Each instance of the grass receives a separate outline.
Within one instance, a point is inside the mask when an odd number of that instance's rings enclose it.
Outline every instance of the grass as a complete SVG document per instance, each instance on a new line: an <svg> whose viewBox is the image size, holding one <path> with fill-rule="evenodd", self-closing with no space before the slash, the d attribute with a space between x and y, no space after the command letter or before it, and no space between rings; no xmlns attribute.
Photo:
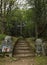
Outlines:
<svg viewBox="0 0 47 65"><path fill-rule="evenodd" d="M35 51L35 43L34 38L26 38L26 40L29 44L32 50Z"/></svg>
<svg viewBox="0 0 47 65"><path fill-rule="evenodd" d="M34 59L36 63L36 65L47 65L47 56L42 56L40 57L38 56L34 58Z"/></svg>

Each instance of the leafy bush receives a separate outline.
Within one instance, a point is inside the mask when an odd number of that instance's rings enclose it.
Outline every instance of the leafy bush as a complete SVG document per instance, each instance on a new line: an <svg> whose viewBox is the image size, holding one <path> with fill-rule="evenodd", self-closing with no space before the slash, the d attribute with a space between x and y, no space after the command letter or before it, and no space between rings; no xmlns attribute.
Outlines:
<svg viewBox="0 0 47 65"><path fill-rule="evenodd" d="M4 34L0 34L0 44L1 44L3 39L4 39L6 35Z"/></svg>
<svg viewBox="0 0 47 65"><path fill-rule="evenodd" d="M0 41L4 39L6 35L4 34L0 34Z"/></svg>
<svg viewBox="0 0 47 65"><path fill-rule="evenodd" d="M30 46L33 51L35 52L35 43L34 38L26 38L26 39Z"/></svg>

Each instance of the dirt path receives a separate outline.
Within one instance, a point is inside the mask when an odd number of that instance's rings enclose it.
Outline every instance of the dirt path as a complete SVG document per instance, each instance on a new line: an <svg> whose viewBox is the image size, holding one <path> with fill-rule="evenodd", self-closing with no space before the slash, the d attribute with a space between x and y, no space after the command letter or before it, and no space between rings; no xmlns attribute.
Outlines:
<svg viewBox="0 0 47 65"><path fill-rule="evenodd" d="M16 61L7 62L3 65L34 65L34 60L30 58L24 58L20 59Z"/></svg>

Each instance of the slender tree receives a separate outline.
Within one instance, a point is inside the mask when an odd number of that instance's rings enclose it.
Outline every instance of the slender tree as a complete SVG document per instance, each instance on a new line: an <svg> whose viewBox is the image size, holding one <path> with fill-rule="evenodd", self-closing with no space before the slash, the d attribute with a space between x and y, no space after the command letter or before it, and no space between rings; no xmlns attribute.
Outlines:
<svg viewBox="0 0 47 65"><path fill-rule="evenodd" d="M34 9L34 16L33 14L34 18L33 20L35 23L35 29L36 37L37 39L40 35L41 37L41 33L42 35L45 28L46 22L46 16L47 18L46 13L46 0L28 0L28 1L30 5L31 6L35 6L33 7Z"/></svg>

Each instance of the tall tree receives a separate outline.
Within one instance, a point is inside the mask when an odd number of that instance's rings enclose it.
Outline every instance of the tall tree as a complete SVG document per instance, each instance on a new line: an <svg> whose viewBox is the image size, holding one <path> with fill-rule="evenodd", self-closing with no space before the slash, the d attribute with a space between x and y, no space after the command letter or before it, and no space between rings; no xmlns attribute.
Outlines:
<svg viewBox="0 0 47 65"><path fill-rule="evenodd" d="M35 28L36 38L38 38L42 33L43 35L43 31L45 27L46 23L46 0L28 0L28 1L31 7L32 5L34 9L34 16Z"/></svg>

